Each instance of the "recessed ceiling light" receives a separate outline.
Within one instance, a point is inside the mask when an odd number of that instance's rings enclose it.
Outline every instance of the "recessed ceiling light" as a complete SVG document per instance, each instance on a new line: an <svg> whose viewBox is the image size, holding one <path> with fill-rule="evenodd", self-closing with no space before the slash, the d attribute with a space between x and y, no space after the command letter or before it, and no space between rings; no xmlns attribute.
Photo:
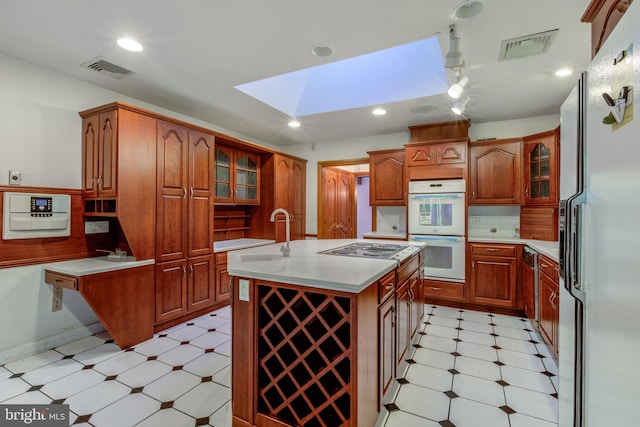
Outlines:
<svg viewBox="0 0 640 427"><path fill-rule="evenodd" d="M301 126L301 123L294 119L288 123L288 126L293 128L297 128Z"/></svg>
<svg viewBox="0 0 640 427"><path fill-rule="evenodd" d="M388 112L384 109L380 108L377 108L372 111L373 116L374 115L380 116L383 115L384 115Z"/></svg>
<svg viewBox="0 0 640 427"><path fill-rule="evenodd" d="M128 38L121 38L117 40L117 44L121 47L127 50L135 52L139 52L143 50L143 46L138 42L132 39Z"/></svg>
<svg viewBox="0 0 640 427"><path fill-rule="evenodd" d="M459 19L467 19L472 18L478 15L484 8L484 2L476 0L471 0L469 1L465 1L457 6L453 11L452 14L453 17Z"/></svg>
<svg viewBox="0 0 640 427"><path fill-rule="evenodd" d="M331 56L334 52L334 50L331 46L323 45L316 45L311 47L311 52L314 56L323 57Z"/></svg>
<svg viewBox="0 0 640 427"><path fill-rule="evenodd" d="M556 69L555 75L559 77L565 77L571 75L573 72L573 70L569 68L561 68L557 70Z"/></svg>

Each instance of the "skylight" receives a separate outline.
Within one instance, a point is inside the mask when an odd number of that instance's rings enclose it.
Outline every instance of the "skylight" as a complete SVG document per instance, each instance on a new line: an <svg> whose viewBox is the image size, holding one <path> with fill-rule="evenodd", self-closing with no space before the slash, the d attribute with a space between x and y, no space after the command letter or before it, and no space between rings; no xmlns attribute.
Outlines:
<svg viewBox="0 0 640 427"><path fill-rule="evenodd" d="M401 101L446 93L448 85L439 42L437 36L430 38L367 54L240 85L235 88L272 107L292 117L300 117L308 115Z"/></svg>

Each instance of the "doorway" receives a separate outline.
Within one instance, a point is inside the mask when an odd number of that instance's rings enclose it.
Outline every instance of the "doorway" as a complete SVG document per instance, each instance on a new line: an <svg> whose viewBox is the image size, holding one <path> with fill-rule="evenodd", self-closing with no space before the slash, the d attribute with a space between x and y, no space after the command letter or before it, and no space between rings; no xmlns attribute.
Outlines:
<svg viewBox="0 0 640 427"><path fill-rule="evenodd" d="M371 209L369 205L368 172L369 163L368 158L360 159L318 162L318 239L362 238L362 233L371 231Z"/></svg>

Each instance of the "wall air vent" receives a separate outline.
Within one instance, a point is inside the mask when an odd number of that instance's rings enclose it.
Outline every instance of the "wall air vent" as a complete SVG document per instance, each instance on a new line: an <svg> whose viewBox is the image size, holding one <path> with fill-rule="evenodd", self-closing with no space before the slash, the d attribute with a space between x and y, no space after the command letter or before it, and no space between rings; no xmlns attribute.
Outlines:
<svg viewBox="0 0 640 427"><path fill-rule="evenodd" d="M540 54L547 52L559 29L555 29L544 32L528 35L502 41L499 57L499 61L504 61L514 59L523 58Z"/></svg>
<svg viewBox="0 0 640 427"><path fill-rule="evenodd" d="M119 79L127 75L132 73L132 71L119 66L105 60L101 57L97 57L80 65L83 67L97 72L98 72L104 75L109 76L116 79Z"/></svg>

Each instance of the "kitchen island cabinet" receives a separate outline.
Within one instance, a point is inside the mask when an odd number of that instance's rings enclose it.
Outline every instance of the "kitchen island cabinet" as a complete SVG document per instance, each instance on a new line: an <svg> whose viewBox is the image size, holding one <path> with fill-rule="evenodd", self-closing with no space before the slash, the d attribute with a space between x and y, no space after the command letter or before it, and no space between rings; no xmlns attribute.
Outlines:
<svg viewBox="0 0 640 427"><path fill-rule="evenodd" d="M559 314L559 283L558 264L554 261L544 255L540 255L539 260L539 328L541 335L556 358L558 357L558 336Z"/></svg>
<svg viewBox="0 0 640 427"><path fill-rule="evenodd" d="M279 245L272 245L229 253L228 268L233 280L232 305L234 332L232 336L232 392L233 424L239 426L337 425L358 426L371 426L375 424L383 397L390 389L398 372L396 367L397 343L391 344L391 339L410 339L412 332L411 304L406 304L406 327L402 329L394 308L397 302L394 283L399 282L406 290L407 298L420 292L415 287L419 264L417 253L397 267L397 262L389 260L330 256L318 252L355 242L353 240L291 241L291 257L282 258L279 253Z"/></svg>

